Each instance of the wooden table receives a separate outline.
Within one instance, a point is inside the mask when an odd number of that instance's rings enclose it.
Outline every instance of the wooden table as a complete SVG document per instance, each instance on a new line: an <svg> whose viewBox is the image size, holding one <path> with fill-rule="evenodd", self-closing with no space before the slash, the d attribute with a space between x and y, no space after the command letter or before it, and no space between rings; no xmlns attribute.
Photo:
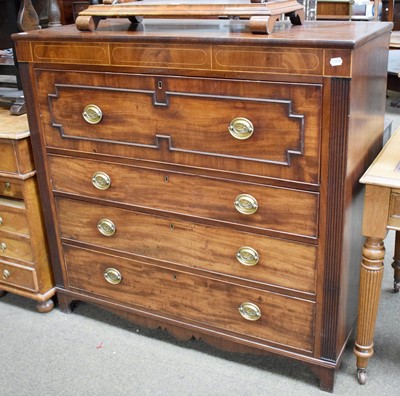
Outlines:
<svg viewBox="0 0 400 396"><path fill-rule="evenodd" d="M363 259L361 265L358 321L356 341L354 351L357 357L358 379L361 384L366 383L366 369L369 359L373 354L373 338L380 295L383 271L383 264L385 252L384 241L388 229L400 231L400 129L398 129L360 180L360 182L366 184L363 224L363 234L366 238L363 250ZM394 269L394 290L398 293L400 286L400 233L396 231L394 260L392 265Z"/></svg>

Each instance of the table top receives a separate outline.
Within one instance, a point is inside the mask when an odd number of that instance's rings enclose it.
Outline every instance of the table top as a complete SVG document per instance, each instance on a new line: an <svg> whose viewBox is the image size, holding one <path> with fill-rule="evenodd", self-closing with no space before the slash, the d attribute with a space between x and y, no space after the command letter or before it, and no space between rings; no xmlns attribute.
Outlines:
<svg viewBox="0 0 400 396"><path fill-rule="evenodd" d="M361 183L393 188L400 189L400 128L396 130L396 131L384 147L371 165L364 174L360 180Z"/></svg>
<svg viewBox="0 0 400 396"><path fill-rule="evenodd" d="M4 108L0 108L0 139L12 139L16 140L28 137L30 133L26 114L18 116L11 115L9 109Z"/></svg>

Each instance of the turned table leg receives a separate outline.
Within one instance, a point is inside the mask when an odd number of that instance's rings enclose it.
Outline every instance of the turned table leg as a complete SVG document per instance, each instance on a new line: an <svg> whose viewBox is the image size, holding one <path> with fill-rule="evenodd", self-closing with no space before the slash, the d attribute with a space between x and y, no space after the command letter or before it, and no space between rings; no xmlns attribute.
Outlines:
<svg viewBox="0 0 400 396"><path fill-rule="evenodd" d="M392 265L392 266L394 270L394 290L395 292L399 292L400 288L400 231L396 231L395 243L394 254Z"/></svg>
<svg viewBox="0 0 400 396"><path fill-rule="evenodd" d="M354 352L357 358L357 373L359 384L365 384L366 380L366 370L369 358L373 356L373 339L380 296L383 272L383 262L385 254L383 239L379 238L367 238L363 250L363 257L361 265L359 298L357 332Z"/></svg>

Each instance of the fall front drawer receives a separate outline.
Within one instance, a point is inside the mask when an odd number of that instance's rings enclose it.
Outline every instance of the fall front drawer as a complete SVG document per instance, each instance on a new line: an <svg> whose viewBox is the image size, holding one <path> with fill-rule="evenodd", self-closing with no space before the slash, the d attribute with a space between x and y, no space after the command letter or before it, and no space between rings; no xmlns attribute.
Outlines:
<svg viewBox="0 0 400 396"><path fill-rule="evenodd" d="M65 157L49 156L49 161L53 190L57 193L65 193L104 200L110 203L121 203L144 209L151 209L188 216L192 219L199 218L217 221L221 223L257 229L316 238L317 230L318 194L297 190L230 181L163 170L152 169Z"/></svg>
<svg viewBox="0 0 400 396"><path fill-rule="evenodd" d="M286 84L215 79L191 79L174 77L112 74L80 72L61 73L56 71L40 70L36 72L40 94L41 118L47 146L108 154L115 156L140 158L209 169L229 170L237 168L238 172L318 184L319 180L319 162L322 88L318 84Z"/></svg>
<svg viewBox="0 0 400 396"><path fill-rule="evenodd" d="M226 275L259 283L265 283L313 294L315 290L316 274L316 246L296 243L229 229L181 221L173 218L156 216L105 206L65 199L58 199L57 204L62 240L88 244L95 248L106 248L118 252L130 253L140 257L154 259Z"/></svg>
<svg viewBox="0 0 400 396"><path fill-rule="evenodd" d="M266 292L255 288L244 287L231 283L218 281L205 277L146 264L106 254L64 245L65 260L68 273L68 283L70 288L118 301L124 302L141 309L174 318L180 321L219 329L306 351L311 352L313 343L313 323L315 303L306 300L288 297L280 294Z"/></svg>

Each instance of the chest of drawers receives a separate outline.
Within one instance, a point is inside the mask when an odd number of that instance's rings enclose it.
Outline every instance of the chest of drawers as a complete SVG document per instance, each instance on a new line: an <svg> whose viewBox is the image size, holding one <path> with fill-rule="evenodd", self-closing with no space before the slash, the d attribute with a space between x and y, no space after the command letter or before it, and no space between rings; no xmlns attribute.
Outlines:
<svg viewBox="0 0 400 396"><path fill-rule="evenodd" d="M384 122L386 67L390 24L378 23L320 22L276 30L271 36L251 35L246 22L212 21L148 21L138 26L122 21L102 21L96 32L82 34L73 26L16 36L16 46L27 97L30 124L42 195L45 203L47 227L61 310L69 311L74 300L98 304L147 325L162 326L180 337L200 337L214 344L274 353L306 362L320 379L321 388L332 391L335 372L356 319L362 192L357 180L380 148Z"/></svg>
<svg viewBox="0 0 400 396"><path fill-rule="evenodd" d="M42 214L39 198L36 176L29 136L28 124L24 116L20 119L10 115L8 111L4 109L0 114L1 123L0 140L0 155L1 159L0 172L0 295L4 295L7 291L31 298L37 301L36 309L40 312L48 312L55 306L52 300L55 290L50 264Z"/></svg>

